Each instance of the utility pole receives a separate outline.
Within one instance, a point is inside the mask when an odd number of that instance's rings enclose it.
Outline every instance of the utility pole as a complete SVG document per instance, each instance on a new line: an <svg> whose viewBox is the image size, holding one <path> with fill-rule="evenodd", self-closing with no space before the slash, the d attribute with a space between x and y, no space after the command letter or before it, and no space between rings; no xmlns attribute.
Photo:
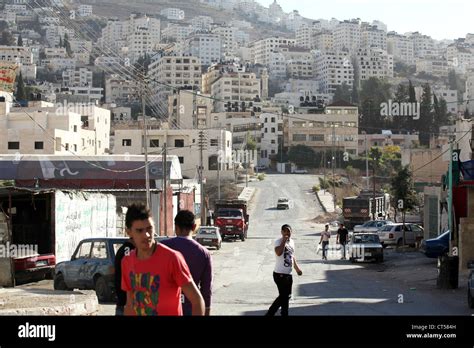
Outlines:
<svg viewBox="0 0 474 348"><path fill-rule="evenodd" d="M367 134L365 134L365 143L366 161L366 187L368 191L370 186L369 169L369 160L368 143Z"/></svg>
<svg viewBox="0 0 474 348"><path fill-rule="evenodd" d="M165 236L168 236L167 230L168 226L167 221L167 185L168 187L167 178L167 174L168 170L167 165L167 146L166 139L164 144L163 163L163 192L164 212L164 230Z"/></svg>
<svg viewBox="0 0 474 348"><path fill-rule="evenodd" d="M220 159L222 159L222 129L220 129L219 134L220 132L218 142L219 142L218 147L220 152L218 156L218 169L217 173L218 185L218 198L220 201L221 197L221 184L220 175L221 167L221 163Z"/></svg>
<svg viewBox="0 0 474 348"><path fill-rule="evenodd" d="M206 220L205 196L204 188L203 167L203 153L205 145L206 138L203 130L199 130L199 142L200 156L199 177L200 182L201 198L201 225L205 226Z"/></svg>
<svg viewBox="0 0 474 348"><path fill-rule="evenodd" d="M143 128L144 132L144 142L145 164L145 169L146 191L146 201L147 207L149 210L150 206L150 182L149 173L148 150L148 144L147 121L146 117L145 96L145 79L143 80L142 103Z"/></svg>
<svg viewBox="0 0 474 348"><path fill-rule="evenodd" d="M448 207L448 224L450 232L449 251L449 256L453 256L452 249L453 251L453 234L454 236L453 225L452 213L453 207L453 170L453 144L454 143L450 142L450 156L449 161L448 184L448 195L447 199Z"/></svg>
<svg viewBox="0 0 474 348"><path fill-rule="evenodd" d="M373 167L373 210L373 220L376 220L376 178L375 174L376 158L374 158Z"/></svg>
<svg viewBox="0 0 474 348"><path fill-rule="evenodd" d="M336 205L337 201L336 196L335 175L335 151L336 133L335 124L333 121L333 137L332 156L332 163L333 189L333 196L334 210L336 210Z"/></svg>

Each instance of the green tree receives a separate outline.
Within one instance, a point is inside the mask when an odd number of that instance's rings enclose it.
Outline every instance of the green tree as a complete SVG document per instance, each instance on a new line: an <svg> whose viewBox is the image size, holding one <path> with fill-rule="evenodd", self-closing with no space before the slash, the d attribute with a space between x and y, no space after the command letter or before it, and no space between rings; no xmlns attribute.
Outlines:
<svg viewBox="0 0 474 348"><path fill-rule="evenodd" d="M439 101L436 95L433 96L434 104L433 102L434 114L434 127L432 131L437 135L439 135L439 127L444 126L449 124L449 119L447 109L447 105L446 100L442 97Z"/></svg>
<svg viewBox="0 0 474 348"><path fill-rule="evenodd" d="M391 128L391 123L389 118L381 115L381 109L382 103L387 103L392 96L390 84L377 78L372 77L370 79L363 81L360 93L361 119L360 117L360 130L370 134L374 133L374 129L386 128Z"/></svg>
<svg viewBox="0 0 474 348"><path fill-rule="evenodd" d="M288 155L288 159L295 164L300 167L313 167L316 165L315 160L315 153L312 148L304 145L298 145L292 146L289 150Z"/></svg>
<svg viewBox="0 0 474 348"><path fill-rule="evenodd" d="M337 86L335 92L333 100L335 101L339 101L341 100L349 102L351 98L351 91L347 83L343 83L342 85Z"/></svg>
<svg viewBox="0 0 474 348"><path fill-rule="evenodd" d="M395 210L395 222L399 211L402 215L402 221L405 225L405 217L407 212L412 211L416 207L418 203L418 199L414 187L412 173L408 166L404 166L393 178L391 182L391 191L393 206ZM405 232L404 230L403 239L403 244L405 244Z"/></svg>
<svg viewBox="0 0 474 348"><path fill-rule="evenodd" d="M448 74L448 80L449 88L453 90L458 90L458 78L454 69L451 69Z"/></svg>
<svg viewBox="0 0 474 348"><path fill-rule="evenodd" d="M466 119L470 119L471 117L471 116L468 109L466 108L465 112L464 113L464 118Z"/></svg>
<svg viewBox="0 0 474 348"><path fill-rule="evenodd" d="M20 34L18 38L17 45L21 47L23 46L23 40L21 34Z"/></svg>
<svg viewBox="0 0 474 348"><path fill-rule="evenodd" d="M13 36L10 31L6 30L3 30L1 36L0 41L0 45L12 46L15 45L16 42Z"/></svg>
<svg viewBox="0 0 474 348"><path fill-rule="evenodd" d="M257 143L255 139L249 134L251 133L247 133L246 141L245 150L250 151L255 151L257 148Z"/></svg>
<svg viewBox="0 0 474 348"><path fill-rule="evenodd" d="M351 96L351 103L358 105L359 103L359 92L357 87L355 85L352 89Z"/></svg>
<svg viewBox="0 0 474 348"><path fill-rule="evenodd" d="M63 46L63 41L61 36L60 35L59 42L59 48L62 48Z"/></svg>
<svg viewBox="0 0 474 348"><path fill-rule="evenodd" d="M433 109L431 88L429 84L425 84L423 87L423 92L422 99L420 105L420 119L416 120L417 130L420 132L419 137L421 145L429 146L430 142L430 133L434 132L436 127L435 126Z"/></svg>
<svg viewBox="0 0 474 348"><path fill-rule="evenodd" d="M26 94L25 87L21 71L20 73L17 80L17 87L15 95L16 99L20 101L25 100L26 100Z"/></svg>
<svg viewBox="0 0 474 348"><path fill-rule="evenodd" d="M64 38L64 46L66 49L67 54L70 59L73 55L73 54L69 40L68 35L69 34L65 33Z"/></svg>

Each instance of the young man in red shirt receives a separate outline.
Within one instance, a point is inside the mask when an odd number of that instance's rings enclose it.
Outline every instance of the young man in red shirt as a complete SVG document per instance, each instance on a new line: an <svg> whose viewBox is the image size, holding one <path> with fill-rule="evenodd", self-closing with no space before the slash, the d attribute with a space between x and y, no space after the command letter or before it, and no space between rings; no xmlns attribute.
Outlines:
<svg viewBox="0 0 474 348"><path fill-rule="evenodd" d="M156 242L154 238L154 227L150 211L143 205L133 205L128 208L126 216L126 223L127 233L134 241L136 248L122 259L122 289L128 294L124 314L142 316L154 315L167 316L182 316L181 295L181 290L191 303L193 315L204 315L204 299L195 284L182 254Z"/></svg>

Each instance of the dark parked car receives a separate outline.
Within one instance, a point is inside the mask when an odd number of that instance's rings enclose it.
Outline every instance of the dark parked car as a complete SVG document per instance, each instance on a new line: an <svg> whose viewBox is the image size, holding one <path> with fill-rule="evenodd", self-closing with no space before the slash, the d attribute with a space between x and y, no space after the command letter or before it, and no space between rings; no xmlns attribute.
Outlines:
<svg viewBox="0 0 474 348"><path fill-rule="evenodd" d="M79 244L70 261L58 263L55 268L54 285L54 290L94 289L100 302L115 300L115 294L114 277L115 271L114 262L115 258L115 254L128 238L91 238L82 240ZM157 237L156 240L159 241L167 237Z"/></svg>
<svg viewBox="0 0 474 348"><path fill-rule="evenodd" d="M437 258L444 255L448 253L449 249L450 233L451 232L447 231L442 234L436 238L427 240L423 240L420 249L420 251L430 258Z"/></svg>
<svg viewBox="0 0 474 348"><path fill-rule="evenodd" d="M383 262L384 258L384 249L380 241L378 234L374 233L358 233L352 235L349 245L349 253L351 262L373 260L378 263Z"/></svg>

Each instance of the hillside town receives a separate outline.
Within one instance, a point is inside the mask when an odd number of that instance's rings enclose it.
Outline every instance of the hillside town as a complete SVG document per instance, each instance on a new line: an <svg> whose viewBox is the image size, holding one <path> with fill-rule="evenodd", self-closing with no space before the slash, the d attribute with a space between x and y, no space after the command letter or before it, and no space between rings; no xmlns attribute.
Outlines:
<svg viewBox="0 0 474 348"><path fill-rule="evenodd" d="M286 12L276 0L267 7L254 0L118 0L4 0L0 5L0 244L32 246L34 260L31 267L18 256L0 256L0 287L17 290L35 286L52 291L44 299L26 296L24 301L0 306L0 314L37 314L32 301L45 308L68 297L61 292L76 288L96 290L97 298L84 295L91 312L113 316L113 294L95 273L89 283L69 282L59 266L80 257L83 248L89 247L89 258L104 258L107 240L127 237L127 207L138 201L146 205L152 213L156 239L176 236L175 216L183 210L194 213L197 237L203 228L218 229L213 243L213 315L263 315L276 291L271 276L274 258L273 241L280 238L281 225L289 224L302 272L290 301L290 313L301 315L472 315L474 282L469 265L474 259L474 176L472 119L474 115L474 33L439 41L422 31L398 33L376 18L307 18L297 10ZM352 243L365 236L380 244L381 256L374 256L375 264L357 262L357 257L339 257L339 230L347 228ZM342 294L347 278L359 286ZM319 247L320 239L329 247L328 255ZM327 241L322 237L327 224L331 238ZM33 279L33 273L42 269L41 279ZM330 289L321 287L321 281L332 282Z"/></svg>

